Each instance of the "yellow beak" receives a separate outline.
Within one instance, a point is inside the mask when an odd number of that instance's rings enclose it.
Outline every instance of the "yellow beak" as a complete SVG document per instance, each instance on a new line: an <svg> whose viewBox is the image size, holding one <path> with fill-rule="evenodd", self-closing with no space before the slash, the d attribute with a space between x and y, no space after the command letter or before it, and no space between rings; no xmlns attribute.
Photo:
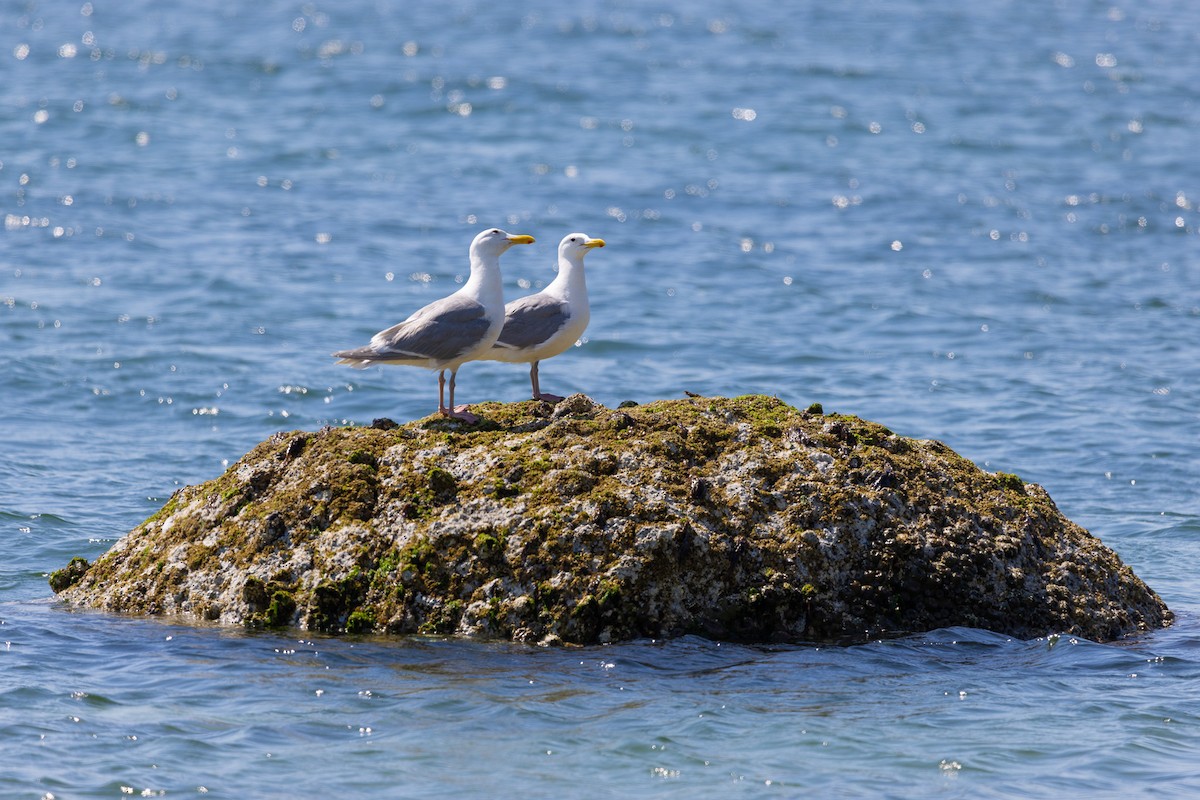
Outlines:
<svg viewBox="0 0 1200 800"><path fill-rule="evenodd" d="M587 248L592 248L605 247L606 245L605 240L596 238L598 239L589 239L585 241L583 246Z"/></svg>
<svg viewBox="0 0 1200 800"><path fill-rule="evenodd" d="M533 244L536 240L531 235L509 235L508 240L513 244Z"/></svg>

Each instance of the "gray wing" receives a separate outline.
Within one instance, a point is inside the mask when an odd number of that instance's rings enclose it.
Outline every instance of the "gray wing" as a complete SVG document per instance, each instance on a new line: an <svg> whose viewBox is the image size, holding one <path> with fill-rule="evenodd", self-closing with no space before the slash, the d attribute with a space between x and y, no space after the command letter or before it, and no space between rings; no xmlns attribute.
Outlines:
<svg viewBox="0 0 1200 800"><path fill-rule="evenodd" d="M506 307L505 325L495 346L519 349L533 347L546 341L570 320L569 306L566 302L537 293L509 303Z"/></svg>
<svg viewBox="0 0 1200 800"><path fill-rule="evenodd" d="M339 357L385 361L391 359L433 359L439 361L450 361L477 344L485 336L490 324L483 305L469 298L453 295L425 306L403 322L376 334L368 347L334 354Z"/></svg>

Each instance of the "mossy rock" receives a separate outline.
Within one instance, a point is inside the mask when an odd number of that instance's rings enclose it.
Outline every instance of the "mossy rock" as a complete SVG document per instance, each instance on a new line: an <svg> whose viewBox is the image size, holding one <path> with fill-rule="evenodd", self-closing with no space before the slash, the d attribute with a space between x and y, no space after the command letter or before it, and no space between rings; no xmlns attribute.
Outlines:
<svg viewBox="0 0 1200 800"><path fill-rule="evenodd" d="M48 580L52 590L58 593L68 589L80 580L87 572L90 566L86 559L79 557L73 557L67 566L50 574Z"/></svg>
<svg viewBox="0 0 1200 800"><path fill-rule="evenodd" d="M212 481L180 490L159 511L90 565L78 559L52 576L52 586L66 602L117 611L173 614L248 626L292 626L329 632L462 634L542 642L586 643L690 633L738 641L853 641L949 626L975 626L1025 638L1058 632L1105 641L1168 625L1173 617L1159 597L1094 536L1063 517L1043 489L1010 473L986 473L939 442L904 438L877 424L812 405L802 412L770 397L693 398L608 409L579 394L552 406L536 402L476 405L477 426L443 419L276 434Z"/></svg>

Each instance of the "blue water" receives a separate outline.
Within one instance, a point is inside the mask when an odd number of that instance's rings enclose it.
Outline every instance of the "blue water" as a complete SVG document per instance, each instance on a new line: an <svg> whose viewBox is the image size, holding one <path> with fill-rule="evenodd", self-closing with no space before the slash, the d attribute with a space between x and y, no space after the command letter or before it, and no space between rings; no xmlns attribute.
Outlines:
<svg viewBox="0 0 1200 800"><path fill-rule="evenodd" d="M0 8L0 629L0 796L419 797L1183 797L1200 795L1200 357L1199 5L1184 2L800 3L663 0L659 3L292 3L4 2ZM426 416L437 406L434 375L410 368L349 371L328 357L458 286L473 234L493 224L539 238L502 259L510 297L548 282L558 239L576 229L609 242L587 258L593 320L582 345L541 366L547 392L586 392L602 402L758 392L877 420L906 435L939 438L979 464L1044 484L1064 512L1112 546L1177 612L1175 627L1112 646L1064 638L1023 642L964 628L847 648L730 646L696 639L555 650L454 640L313 638L302 632L258 634L69 610L55 604L44 575L78 554L94 559L183 485L212 478L273 431ZM523 400L529 381L522 366L472 362L459 373L458 400Z"/></svg>

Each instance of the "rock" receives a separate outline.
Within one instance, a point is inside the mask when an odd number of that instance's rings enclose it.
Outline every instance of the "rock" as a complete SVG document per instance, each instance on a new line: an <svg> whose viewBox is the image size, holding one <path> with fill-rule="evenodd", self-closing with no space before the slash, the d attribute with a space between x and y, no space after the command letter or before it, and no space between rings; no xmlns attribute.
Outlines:
<svg viewBox="0 0 1200 800"><path fill-rule="evenodd" d="M1171 624L1172 615L1158 596L1096 538L1064 517L1042 488L1011 475L984 472L939 442L909 439L859 418L796 410L770 397L693 398L608 409L578 394L553 407L537 402L476 405L483 422L475 426L443 419L275 434L214 480L178 491L163 508L89 566L76 561L50 578L65 602L115 611L173 615L237 625L298 627L329 632L466 634L545 643L590 643L694 633L713 638L746 641L854 641L950 626L980 627L1023 638L1062 632L1102 641Z"/></svg>

